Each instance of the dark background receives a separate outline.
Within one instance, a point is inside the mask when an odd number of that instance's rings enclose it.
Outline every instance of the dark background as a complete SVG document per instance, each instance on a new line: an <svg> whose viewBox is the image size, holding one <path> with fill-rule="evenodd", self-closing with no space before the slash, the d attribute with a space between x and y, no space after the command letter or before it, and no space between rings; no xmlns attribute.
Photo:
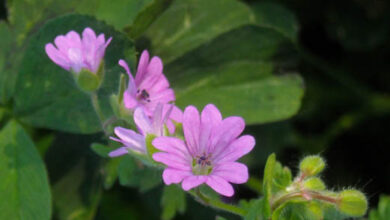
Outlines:
<svg viewBox="0 0 390 220"><path fill-rule="evenodd" d="M300 25L299 42L301 49L299 56L299 71L305 80L306 91L300 112L290 120L258 126L250 126L246 132L256 136L258 144L249 162L252 175L262 176L266 155L275 151L279 160L295 171L299 161L304 155L318 153L326 158L328 165L324 178L328 186L336 190L351 186L364 191L369 198L371 207L376 207L380 194L390 194L390 140L389 135L390 125L390 5L388 1L370 0L346 0L342 1L330 0L279 0L278 2L291 10L297 17ZM104 193L102 203L99 209L98 219L119 219L126 216L115 216L115 204L120 202L134 210L133 218L141 217L136 213L142 213L142 217L158 218L159 211L151 212L149 207L159 207L161 188L155 189L145 194L141 194L135 189L126 188L116 185L110 193ZM188 199L188 206L196 206L187 210L185 215L178 218L188 219L196 213L197 219L204 219L198 214L203 212L204 216L214 212ZM238 197L253 198L255 193L241 185L238 189ZM0 19L7 19L4 1L0 3ZM84 153L90 157L96 157L87 149ZM50 165L55 163L46 158L50 170ZM105 216L110 212L112 216Z"/></svg>

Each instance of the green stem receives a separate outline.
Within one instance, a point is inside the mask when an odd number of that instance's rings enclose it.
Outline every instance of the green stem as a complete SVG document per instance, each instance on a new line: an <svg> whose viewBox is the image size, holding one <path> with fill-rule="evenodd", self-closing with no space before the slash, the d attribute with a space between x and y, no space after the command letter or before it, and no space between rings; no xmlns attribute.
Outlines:
<svg viewBox="0 0 390 220"><path fill-rule="evenodd" d="M98 97L96 92L93 92L90 94L91 98L92 104L95 110L95 111L97 114L101 123L105 122L104 121L104 115L100 107Z"/></svg>
<svg viewBox="0 0 390 220"><path fill-rule="evenodd" d="M239 216L245 216L246 214L246 210L243 209L234 205L228 204L221 201L210 198L203 194L199 189L200 188L196 188L195 191L188 191L189 195L190 194L203 204L203 205L212 207L213 208L221 210L235 214Z"/></svg>

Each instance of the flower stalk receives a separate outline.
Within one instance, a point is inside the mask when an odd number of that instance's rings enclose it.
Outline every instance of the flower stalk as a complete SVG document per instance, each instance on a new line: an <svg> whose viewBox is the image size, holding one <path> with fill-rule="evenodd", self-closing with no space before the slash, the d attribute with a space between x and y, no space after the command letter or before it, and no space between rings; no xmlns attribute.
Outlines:
<svg viewBox="0 0 390 220"><path fill-rule="evenodd" d="M212 207L213 208L231 213L242 217L246 215L247 211L237 206L230 204L225 203L219 200L216 200L208 197L204 194L201 192L199 188L196 188L193 190L188 191L188 193L195 197L197 201L206 206Z"/></svg>

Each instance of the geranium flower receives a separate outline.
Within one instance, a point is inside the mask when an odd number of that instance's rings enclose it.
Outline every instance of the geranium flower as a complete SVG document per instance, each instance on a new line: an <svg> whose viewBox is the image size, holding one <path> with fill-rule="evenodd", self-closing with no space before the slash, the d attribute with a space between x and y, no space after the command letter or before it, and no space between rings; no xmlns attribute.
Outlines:
<svg viewBox="0 0 390 220"><path fill-rule="evenodd" d="M151 116L158 103L165 104L175 100L174 91L169 87L169 83L167 79L163 73L163 64L160 58L155 56L149 62L149 55L146 50L142 52L139 62L136 75L134 79L127 64L124 60L120 60L119 63L126 71L129 76L129 80L128 87L124 93L124 104L126 108L130 109L134 109L138 107L142 107L145 111L148 116Z"/></svg>
<svg viewBox="0 0 390 220"><path fill-rule="evenodd" d="M156 108L152 117L147 116L142 108L137 108L134 112L134 121L138 128L138 132L128 129L121 127L115 127L114 132L119 139L114 137L109 137L113 140L121 143L125 145L109 153L109 157L115 157L127 154L129 150L144 154L147 152L145 143L145 139L148 134L154 135L157 137L167 135L166 129L163 126L167 126L169 134L173 134L175 131L175 126L172 121L182 123L182 113L180 109L175 106L171 104L158 104Z"/></svg>
<svg viewBox="0 0 390 220"><path fill-rule="evenodd" d="M80 36L77 32L73 31L68 32L66 35L60 35L55 38L54 42L56 46L51 43L46 44L45 50L50 59L55 63L61 67L69 71L71 70L75 72L75 73L79 73L82 69L86 69L94 73L97 73L102 59L104 56L106 47L108 46L112 39L111 36L106 42L104 34L97 36L91 28L88 27L84 29L81 39Z"/></svg>
<svg viewBox="0 0 390 220"><path fill-rule="evenodd" d="M238 137L244 129L245 125L243 118L234 116L223 119L218 109L214 105L210 104L205 107L200 115L198 111L194 106L190 106L185 109L183 117L183 121L184 141L175 137L159 137L153 140L152 144L161 152L153 153L153 159L166 165L163 175L164 182L168 185L174 183L176 184L181 182L182 188L186 191L205 183L217 192L225 196L231 196L235 193L230 183L238 184L245 183L248 179L248 170L246 165L235 161L252 150L255 144L254 138L249 135Z"/></svg>

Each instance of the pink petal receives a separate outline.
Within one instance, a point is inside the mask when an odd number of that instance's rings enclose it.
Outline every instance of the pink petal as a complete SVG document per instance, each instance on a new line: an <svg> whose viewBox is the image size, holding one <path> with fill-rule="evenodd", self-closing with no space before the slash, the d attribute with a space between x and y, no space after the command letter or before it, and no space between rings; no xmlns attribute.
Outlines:
<svg viewBox="0 0 390 220"><path fill-rule="evenodd" d="M104 46L104 48L107 48L108 44L109 45L113 38L111 37L109 38L108 38Z"/></svg>
<svg viewBox="0 0 390 220"><path fill-rule="evenodd" d="M161 91L157 93L150 93L150 98L151 102L152 102L159 103L157 102L164 103L168 103L175 100L175 98L174 91L171 89L167 89L162 91Z"/></svg>
<svg viewBox="0 0 390 220"><path fill-rule="evenodd" d="M110 152L109 155L111 157L116 157L121 156L129 153L128 152L128 151L126 147L121 147L115 150Z"/></svg>
<svg viewBox="0 0 390 220"><path fill-rule="evenodd" d="M163 105L160 103L159 102L154 110L153 117L152 129L154 134L158 136L162 136L163 134L163 127L165 119L164 119L165 117L163 115Z"/></svg>
<svg viewBox="0 0 390 220"><path fill-rule="evenodd" d="M152 143L154 147L160 150L185 159L189 162L191 162L191 156L188 151L183 140L180 139L175 137L170 137L164 136L162 137L158 137L154 139Z"/></svg>
<svg viewBox="0 0 390 220"><path fill-rule="evenodd" d="M129 147L143 151L145 151L145 138L144 136L137 133L132 130L123 128L121 127L115 127L114 131L116 135L120 138L126 146L127 147Z"/></svg>
<svg viewBox="0 0 390 220"><path fill-rule="evenodd" d="M67 55L71 65L71 68L77 73L81 71L81 70L84 66L82 51L78 48L70 48Z"/></svg>
<svg viewBox="0 0 390 220"><path fill-rule="evenodd" d="M163 66L161 59L157 57L153 57L147 68L146 73L144 74L142 79L139 84L137 84L140 89L144 89L148 91L150 91L157 82L159 81L162 74L162 70Z"/></svg>
<svg viewBox="0 0 390 220"><path fill-rule="evenodd" d="M191 172L187 171L179 170L171 168L166 168L163 172L163 179L165 184L168 185L172 184L172 183L176 184L179 183L185 178L190 175L191 175Z"/></svg>
<svg viewBox="0 0 390 220"><path fill-rule="evenodd" d="M63 68L67 70L70 70L70 67L68 59L59 51L55 48L53 44L49 43L45 45L45 50L49 58L55 63Z"/></svg>
<svg viewBox="0 0 390 220"><path fill-rule="evenodd" d="M105 37L103 33L98 35L96 40L96 44L98 47L103 46L104 48L105 44Z"/></svg>
<svg viewBox="0 0 390 220"><path fill-rule="evenodd" d="M249 177L248 170L247 166L241 163L235 162L229 162L227 163L221 164L214 167L211 175L220 177L231 183L240 184L247 182Z"/></svg>
<svg viewBox="0 0 390 220"><path fill-rule="evenodd" d="M69 45L68 40L65 36L61 35L60 35L56 37L54 41L56 46L57 47L59 51L65 55L68 53Z"/></svg>
<svg viewBox="0 0 390 220"><path fill-rule="evenodd" d="M255 144L255 140L252 136L248 135L244 135L230 143L230 145L223 151L212 159L216 163L228 162L231 161L231 162L235 161L240 158L244 155L248 153L254 148Z"/></svg>
<svg viewBox="0 0 390 220"><path fill-rule="evenodd" d="M208 185L213 189L220 194L225 196L230 197L234 194L234 190L232 186L224 179L220 177L216 176L209 176L206 183Z"/></svg>
<svg viewBox="0 0 390 220"><path fill-rule="evenodd" d="M90 42L91 43L95 43L96 39L97 39L96 36L95 32L89 27L88 27L84 29L82 34L83 42L84 43Z"/></svg>
<svg viewBox="0 0 390 220"><path fill-rule="evenodd" d="M183 119L183 127L184 135L190 154L195 157L195 156L199 156L198 153L198 145L200 129L200 118L198 110L193 106L187 106L184 112Z"/></svg>
<svg viewBox="0 0 390 220"><path fill-rule="evenodd" d="M156 161L162 163L171 168L173 168L181 170L191 171L192 169L190 161L188 161L184 158L173 154L162 152L157 152L152 155L152 158Z"/></svg>
<svg viewBox="0 0 390 220"><path fill-rule="evenodd" d="M245 123L243 118L234 116L226 118L217 126L216 131L213 135L210 146L209 153L211 153L216 156L226 149L230 143L232 141L238 137L243 131L245 127Z"/></svg>
<svg viewBox="0 0 390 220"><path fill-rule="evenodd" d="M173 105L173 108L170 115L169 114L169 118L175 121L176 122L181 123L183 119L183 113L177 106ZM168 109L166 108L170 105L164 105L164 107L167 106L164 110L165 111Z"/></svg>
<svg viewBox="0 0 390 220"><path fill-rule="evenodd" d="M151 93L157 93L168 88L169 88L169 83L166 77L162 74L157 78L155 79L156 81L149 89L148 91Z"/></svg>
<svg viewBox="0 0 390 220"><path fill-rule="evenodd" d="M80 36L77 32L73 31L71 31L67 33L65 37L66 37L68 41L67 40L69 48L77 48L81 49L81 40Z"/></svg>
<svg viewBox="0 0 390 220"><path fill-rule="evenodd" d="M137 126L142 134L145 136L149 133L149 134L152 133L152 124L149 118L150 117L147 117L143 109L139 107L135 109L134 114L134 121Z"/></svg>
<svg viewBox="0 0 390 220"><path fill-rule="evenodd" d="M120 60L119 60L118 64L122 67L124 68L127 73L129 77L129 81L127 90L125 91L127 91L133 96L137 95L136 94L136 89L137 91L136 85L134 81L134 79L126 62L122 59Z"/></svg>
<svg viewBox="0 0 390 220"><path fill-rule="evenodd" d="M126 108L129 109L134 109L138 104L138 102L134 96L132 95L131 94L127 89L124 93L123 97L123 101Z"/></svg>
<svg viewBox="0 0 390 220"><path fill-rule="evenodd" d="M90 28L85 28L82 34L82 42L83 54L85 63L92 72L96 72L100 63L101 59L102 58L97 57L96 54L97 50L99 49L99 45L97 43L97 39L94 31Z"/></svg>
<svg viewBox="0 0 390 220"><path fill-rule="evenodd" d="M206 105L201 114L201 125L200 134L199 147L200 147L199 151L200 151L202 155L206 150L208 147L210 143L209 142L212 131L220 124L222 120L222 116L218 109L212 104L207 104L209 105Z"/></svg>
<svg viewBox="0 0 390 220"><path fill-rule="evenodd" d="M147 69L149 62L149 54L147 50L144 50L142 53L139 61L136 75L135 80L136 85L140 85L140 84L144 77L147 71Z"/></svg>
<svg viewBox="0 0 390 220"><path fill-rule="evenodd" d="M183 190L187 191L202 184L206 182L208 178L207 176L188 176L183 180L182 185Z"/></svg>
<svg viewBox="0 0 390 220"><path fill-rule="evenodd" d="M167 119L166 123L165 123L167 127L170 134L174 134L175 132L175 127L176 127L173 121L177 123L182 123L183 113L177 106L171 104L167 104L165 105L164 106L164 112L168 111L168 109L170 106L174 106L173 107L170 114L168 119Z"/></svg>

